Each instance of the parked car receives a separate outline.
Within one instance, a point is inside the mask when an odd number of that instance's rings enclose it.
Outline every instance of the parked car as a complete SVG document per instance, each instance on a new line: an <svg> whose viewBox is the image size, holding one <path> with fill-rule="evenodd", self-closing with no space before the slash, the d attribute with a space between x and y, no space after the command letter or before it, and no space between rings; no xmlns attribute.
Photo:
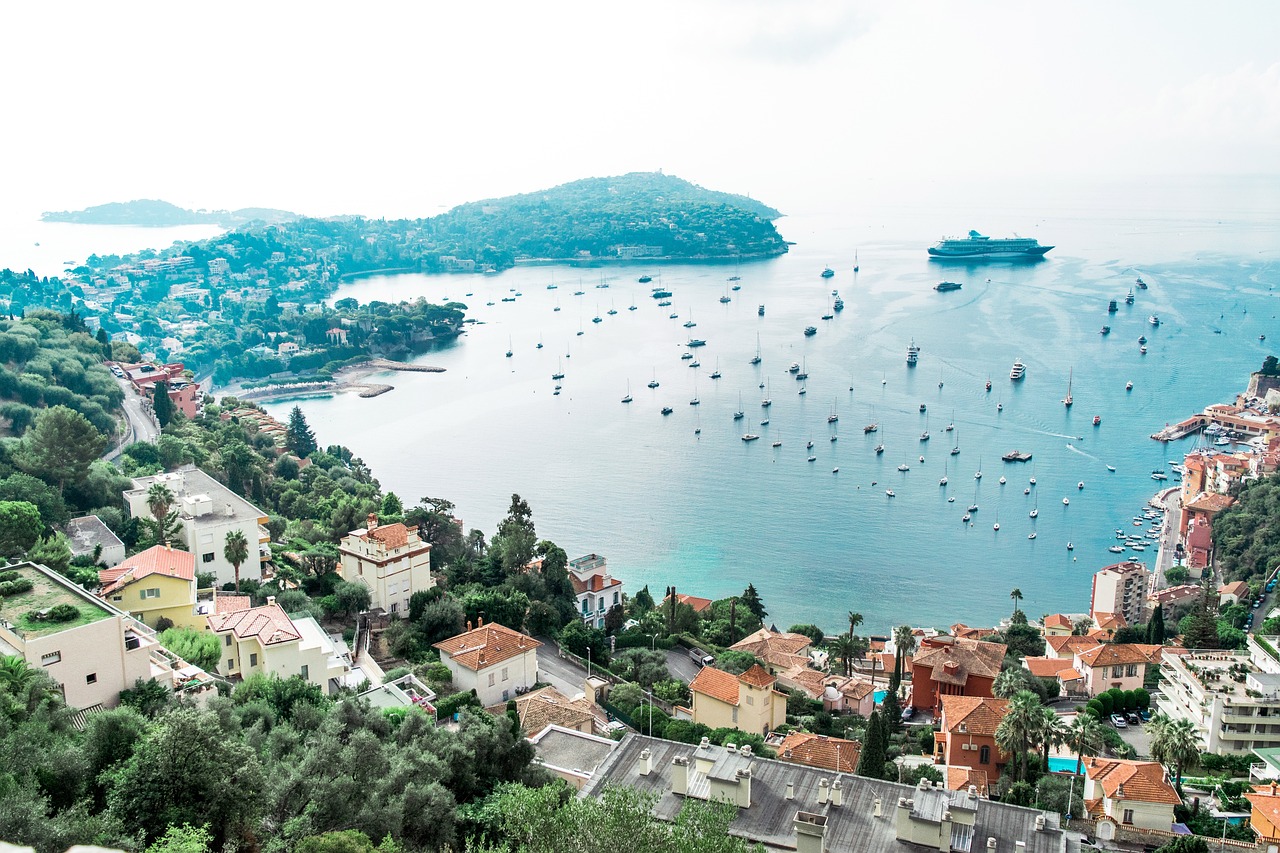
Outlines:
<svg viewBox="0 0 1280 853"><path fill-rule="evenodd" d="M1127 724L1123 716L1119 714L1111 714L1110 719L1113 726L1118 729L1127 728Z"/></svg>
<svg viewBox="0 0 1280 853"><path fill-rule="evenodd" d="M1143 723L1149 722L1152 716L1152 712L1148 709L1144 709L1139 712L1139 716Z"/></svg>
<svg viewBox="0 0 1280 853"><path fill-rule="evenodd" d="M915 708L912 706L908 706L902 709L901 718L902 722L910 721L915 715Z"/></svg>
<svg viewBox="0 0 1280 853"><path fill-rule="evenodd" d="M1138 725L1142 722L1137 712L1128 712L1125 716L1127 723L1134 725Z"/></svg>

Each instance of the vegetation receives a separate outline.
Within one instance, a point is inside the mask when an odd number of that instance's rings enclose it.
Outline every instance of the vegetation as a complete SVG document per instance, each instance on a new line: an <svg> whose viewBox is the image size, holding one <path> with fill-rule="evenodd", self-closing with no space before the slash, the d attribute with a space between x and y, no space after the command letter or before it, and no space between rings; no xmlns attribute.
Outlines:
<svg viewBox="0 0 1280 853"><path fill-rule="evenodd" d="M240 226L257 221L274 222L289 221L299 217L286 211L258 208L248 208L232 211L194 211L160 200L136 200L127 202L116 202L93 206L77 211L44 212L42 221L57 222L161 227L200 224L217 224L229 227Z"/></svg>
<svg viewBox="0 0 1280 853"><path fill-rule="evenodd" d="M1213 534L1216 563L1229 580L1247 580L1265 577L1280 564L1280 476L1272 476L1244 483L1232 493L1237 501L1214 519Z"/></svg>

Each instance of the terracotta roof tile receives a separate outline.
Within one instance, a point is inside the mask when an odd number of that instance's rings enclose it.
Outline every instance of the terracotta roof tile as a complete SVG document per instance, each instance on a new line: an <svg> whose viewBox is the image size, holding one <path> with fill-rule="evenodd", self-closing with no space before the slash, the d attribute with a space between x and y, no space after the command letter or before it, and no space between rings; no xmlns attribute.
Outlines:
<svg viewBox="0 0 1280 853"><path fill-rule="evenodd" d="M710 608L713 603L712 599L703 598L685 594L677 593L676 599L678 603L690 605L696 613L701 613Z"/></svg>
<svg viewBox="0 0 1280 853"><path fill-rule="evenodd" d="M192 553L158 545L139 553L110 569L100 571L98 577L102 588L98 594L104 596L142 578L155 574L191 581L195 579L195 559Z"/></svg>
<svg viewBox="0 0 1280 853"><path fill-rule="evenodd" d="M982 697L956 696L945 695L940 697L942 706L942 719L940 730L946 732L957 732L963 723L966 734L993 736L998 725L1004 718L1008 710L1008 700Z"/></svg>
<svg viewBox="0 0 1280 853"><path fill-rule="evenodd" d="M597 592L616 586L621 586L622 582L607 575L596 574L589 576L585 581L571 574L569 578L576 596L588 591Z"/></svg>
<svg viewBox="0 0 1280 853"><path fill-rule="evenodd" d="M1218 591L1220 595L1234 595L1238 598L1244 598L1248 596L1249 585L1244 581L1237 581L1219 587Z"/></svg>
<svg viewBox="0 0 1280 853"><path fill-rule="evenodd" d="M1176 805L1182 801L1165 778L1164 768L1159 763L1153 762L1098 758L1090 758L1084 763L1087 777L1099 783L1107 798Z"/></svg>
<svg viewBox="0 0 1280 853"><path fill-rule="evenodd" d="M1101 666L1110 666L1120 664L1145 664L1151 661L1150 656L1140 648L1131 644L1104 644L1078 653L1077 656L1082 664L1091 668Z"/></svg>
<svg viewBox="0 0 1280 853"><path fill-rule="evenodd" d="M490 623L437 643L433 647L450 656L458 664L474 671L478 671L540 647L541 643L528 636L497 623Z"/></svg>
<svg viewBox="0 0 1280 853"><path fill-rule="evenodd" d="M1094 614L1096 625L1095 631L1113 631L1119 628L1127 626L1127 622L1121 614L1105 612L1098 612Z"/></svg>
<svg viewBox="0 0 1280 853"><path fill-rule="evenodd" d="M252 598L247 595L223 594L217 594L215 600L215 614L226 614L251 608Z"/></svg>
<svg viewBox="0 0 1280 853"><path fill-rule="evenodd" d="M758 664L753 665L737 677L739 681L758 688L766 688L771 686L776 682L776 678L765 669Z"/></svg>
<svg viewBox="0 0 1280 853"><path fill-rule="evenodd" d="M1244 797L1252 804L1254 814L1261 814L1274 826L1280 826L1280 794L1275 793L1272 784L1254 786L1253 792L1245 793Z"/></svg>
<svg viewBox="0 0 1280 853"><path fill-rule="evenodd" d="M1051 614L1044 619L1043 623L1046 628L1060 628L1071 629L1073 626L1073 622L1068 617L1063 614Z"/></svg>
<svg viewBox="0 0 1280 853"><path fill-rule="evenodd" d="M408 530L402 522L378 526L368 531L362 538L376 540L389 549L404 547L408 541Z"/></svg>
<svg viewBox="0 0 1280 853"><path fill-rule="evenodd" d="M1098 639L1077 635L1065 635L1046 638L1046 644L1060 655L1072 656L1079 651L1099 645Z"/></svg>
<svg viewBox="0 0 1280 853"><path fill-rule="evenodd" d="M934 681L963 684L970 674L982 677L994 678L999 672L1007 647L1002 644L955 637L945 638L926 639L914 655L913 666L923 666L931 668L931 676Z"/></svg>
<svg viewBox="0 0 1280 853"><path fill-rule="evenodd" d="M206 617L210 629L216 633L231 631L239 640L255 636L263 646L299 640L300 634L287 615L278 604L271 604L259 607L240 610L229 613L218 613Z"/></svg>
<svg viewBox="0 0 1280 853"><path fill-rule="evenodd" d="M580 731L585 724L591 733L602 733L607 730L608 721L603 711L584 697L569 699L553 687L546 687L526 694L515 699L522 731L528 736L536 734L552 724ZM507 704L503 703L487 710L498 716L505 712Z"/></svg>
<svg viewBox="0 0 1280 853"><path fill-rule="evenodd" d="M1025 668L1033 675L1043 678L1055 678L1059 673L1072 668L1072 660L1065 658L1031 657L1025 657L1023 661Z"/></svg>
<svg viewBox="0 0 1280 853"><path fill-rule="evenodd" d="M954 766L947 766L946 771L946 787L951 790L965 790L971 785L976 787L981 795L986 795L988 788L988 779L985 770Z"/></svg>
<svg viewBox="0 0 1280 853"><path fill-rule="evenodd" d="M861 746L858 741L818 735L805 732L794 732L787 735L776 748L778 756L782 760L842 773L854 773L859 759Z"/></svg>
<svg viewBox="0 0 1280 853"><path fill-rule="evenodd" d="M737 706L739 699L739 681L738 677L730 673L709 666L701 669L689 686L692 692L699 693L729 704Z"/></svg>

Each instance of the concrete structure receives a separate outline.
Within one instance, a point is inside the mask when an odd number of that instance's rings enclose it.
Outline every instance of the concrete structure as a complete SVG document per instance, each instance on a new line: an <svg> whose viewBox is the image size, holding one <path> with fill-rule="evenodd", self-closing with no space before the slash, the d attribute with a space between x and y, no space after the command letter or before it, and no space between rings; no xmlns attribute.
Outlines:
<svg viewBox="0 0 1280 853"><path fill-rule="evenodd" d="M1165 776L1165 768L1157 762L1110 759L1091 757L1085 759L1084 768L1086 777L1083 794L1085 809L1090 816L1096 819L1106 816L1122 825L1167 832L1171 830L1174 819L1174 807L1182 801Z"/></svg>
<svg viewBox="0 0 1280 853"><path fill-rule="evenodd" d="M981 772L987 781L997 780L1008 759L995 744L995 730L1008 712L1008 700L992 698L960 696L942 696L942 711L934 741L934 761L950 768L962 768ZM965 773L961 783L967 788L974 781ZM978 791L985 796L991 794L984 787Z"/></svg>
<svg viewBox="0 0 1280 853"><path fill-rule="evenodd" d="M786 720L786 695L775 689L776 678L759 665L755 664L738 676L709 666L702 668L689 686L692 697L692 715L694 722L703 724L713 729L729 727L759 734L767 734Z"/></svg>
<svg viewBox="0 0 1280 853"><path fill-rule="evenodd" d="M124 544L95 514L68 520L65 531L70 543L72 557L93 556L97 552L97 562L110 568L125 560L126 550Z"/></svg>
<svg viewBox="0 0 1280 853"><path fill-rule="evenodd" d="M387 709L402 708L418 708L427 713L434 719L436 714L434 705L436 693L410 673L358 694L358 698L366 700L375 708Z"/></svg>
<svg viewBox="0 0 1280 853"><path fill-rule="evenodd" d="M196 558L196 572L215 573L219 585L235 581L235 571L224 555L226 534L234 530L240 531L248 544L249 558L240 568L240 579L261 579L261 562L270 558L269 535L264 525L269 521L267 515L206 473L193 466L185 466L174 472L133 479L133 488L123 493L131 517L152 519L147 503L147 492L154 483L164 483L174 494L182 528L181 537L187 548Z"/></svg>
<svg viewBox="0 0 1280 853"><path fill-rule="evenodd" d="M330 696L336 694L339 688L348 682L352 667L349 653L344 644L329 637L311 616L292 618L270 597L267 605L205 617L208 629L218 635L223 644L219 672L230 678L242 678L258 673L278 675L281 679L299 675L303 680L322 686Z"/></svg>
<svg viewBox="0 0 1280 853"><path fill-rule="evenodd" d="M529 739L534 748L537 762L550 772L564 780L577 790L581 790L594 776L597 769L617 747L617 743L610 739L555 725L548 725Z"/></svg>
<svg viewBox="0 0 1280 853"><path fill-rule="evenodd" d="M441 660L450 670L453 684L458 691L474 690L482 705L488 706L507 701L528 691L538 680L537 650L542 644L523 634L496 623L484 625L483 620L474 630L469 622L466 632L433 645L439 650Z"/></svg>
<svg viewBox="0 0 1280 853"><path fill-rule="evenodd" d="M101 600L46 567L25 563L0 569L0 577L30 581L33 589L3 598L4 616L0 616L0 655L17 655L30 665L44 669L59 686L69 708L115 707L121 690L134 687L138 680L155 679L169 690L180 690L198 698L214 690L213 680L199 668L185 662L160 646L153 632L121 610ZM27 614L47 611L64 604L78 611L75 617L66 621L34 620Z"/></svg>
<svg viewBox="0 0 1280 853"><path fill-rule="evenodd" d="M1094 575L1089 616L1101 627L1104 621L1099 614L1113 614L1124 619L1126 624L1139 624L1145 621L1143 615L1151 576L1144 564L1133 560L1106 566Z"/></svg>
<svg viewBox="0 0 1280 853"><path fill-rule="evenodd" d="M611 607L623 605L623 583L609 575L605 557L595 554L590 554L570 561L568 565L569 575L576 601L576 608L584 623L589 627L604 628L605 616Z"/></svg>
<svg viewBox="0 0 1280 853"><path fill-rule="evenodd" d="M377 515L369 514L366 528L351 531L339 543L339 573L346 582L364 584L370 591L371 607L388 613L408 616L409 601L413 593L435 587L435 580L430 571L430 557L431 545L422 541L417 530L400 523L378 525Z"/></svg>
<svg viewBox="0 0 1280 853"><path fill-rule="evenodd" d="M1280 746L1280 659L1275 651L1280 638L1249 635L1246 650L1204 650L1181 654L1169 649L1164 650L1161 668L1161 693L1157 702L1157 709L1175 719L1190 719L1195 726L1204 750L1219 754L1246 754L1253 750ZM1243 673L1243 682L1237 682L1232 676Z"/></svg>
<svg viewBox="0 0 1280 853"><path fill-rule="evenodd" d="M949 791L924 784L914 787L757 757L748 748L716 747L705 741L698 746L628 734L604 761L581 792L585 796L599 796L607 785L625 785L655 796L654 816L665 822L674 821L687 800L725 800L738 806L728 833L771 849L813 853L836 851L843 853L917 853L926 849L980 853L1061 853L1078 850L1079 836L1062 831L1057 815L985 800L968 791Z"/></svg>
<svg viewBox="0 0 1280 853"><path fill-rule="evenodd" d="M999 672L1006 650L1006 645L948 636L923 639L915 654L912 663L912 707L932 709L936 714L941 712L941 697L945 695L992 697L992 685Z"/></svg>

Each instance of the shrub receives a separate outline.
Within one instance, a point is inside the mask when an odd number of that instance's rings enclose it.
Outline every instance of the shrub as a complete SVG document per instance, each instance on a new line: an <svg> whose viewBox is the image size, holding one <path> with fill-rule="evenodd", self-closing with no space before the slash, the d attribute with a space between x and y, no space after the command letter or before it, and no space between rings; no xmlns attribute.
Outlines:
<svg viewBox="0 0 1280 853"><path fill-rule="evenodd" d="M16 580L4 582L0 582L0 595L5 597L12 596L27 592L33 589L34 583L29 579L20 577Z"/></svg>
<svg viewBox="0 0 1280 853"><path fill-rule="evenodd" d="M47 617L49 621L60 622L66 622L76 619L80 615L79 610L73 605L65 603L55 605L48 610Z"/></svg>
<svg viewBox="0 0 1280 853"><path fill-rule="evenodd" d="M449 717L467 707L482 709L479 699L473 691L467 691L453 694L442 699L436 703L437 716L440 720Z"/></svg>

